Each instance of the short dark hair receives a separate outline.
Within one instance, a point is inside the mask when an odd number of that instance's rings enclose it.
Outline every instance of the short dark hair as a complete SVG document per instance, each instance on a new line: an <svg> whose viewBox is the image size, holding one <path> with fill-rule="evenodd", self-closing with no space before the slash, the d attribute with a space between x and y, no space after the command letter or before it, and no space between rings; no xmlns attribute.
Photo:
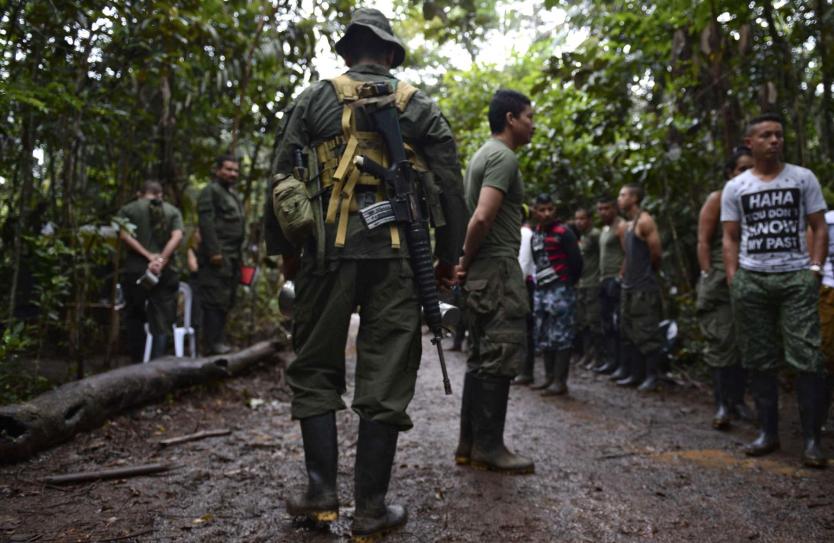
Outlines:
<svg viewBox="0 0 834 543"><path fill-rule="evenodd" d="M534 205L538 206L539 205L552 204L553 200L550 194L546 193L541 193L535 197Z"/></svg>
<svg viewBox="0 0 834 543"><path fill-rule="evenodd" d="M517 91L506 89L499 89L492 97L489 107L488 117L490 129L493 134L498 134L504 131L506 124L506 114L509 113L515 117L519 116L524 109L531 105L531 100L525 95Z"/></svg>
<svg viewBox="0 0 834 543"><path fill-rule="evenodd" d="M239 164L240 160L235 156L231 154L224 154L217 156L214 163L214 167L217 169L221 168L225 162L233 162Z"/></svg>
<svg viewBox="0 0 834 543"><path fill-rule="evenodd" d="M574 215L575 214L579 212L582 212L587 216L590 218L594 215L589 207L581 206L580 206L575 209Z"/></svg>
<svg viewBox="0 0 834 543"><path fill-rule="evenodd" d="M750 136L753 132L756 126L762 123L767 122L778 122L784 129L785 125L783 118L779 115L775 113L766 113L757 116L751 119L748 123L745 132L745 136Z"/></svg>
<svg viewBox="0 0 834 543"><path fill-rule="evenodd" d="M148 194L159 195L163 194L163 189L161 183L156 180L151 179L144 181L142 188L142 194Z"/></svg>
<svg viewBox="0 0 834 543"><path fill-rule="evenodd" d="M645 195L644 189L638 184L634 183L628 183L623 186L636 197L638 204L641 203Z"/></svg>
<svg viewBox="0 0 834 543"><path fill-rule="evenodd" d="M617 198L609 194L601 194L597 199L597 203L600 204L616 205Z"/></svg>
<svg viewBox="0 0 834 543"><path fill-rule="evenodd" d="M351 36L349 40L345 40L344 51L344 57L350 57L353 62L364 60L374 61L379 64L385 64L388 54L394 48L391 44L380 38L371 30L358 25L351 28Z"/></svg>
<svg viewBox="0 0 834 543"><path fill-rule="evenodd" d="M732 153L729 158L725 161L724 168L724 172L725 176L729 176L736 167L739 159L743 156L752 156L752 152L750 148L746 146L739 146L734 148Z"/></svg>

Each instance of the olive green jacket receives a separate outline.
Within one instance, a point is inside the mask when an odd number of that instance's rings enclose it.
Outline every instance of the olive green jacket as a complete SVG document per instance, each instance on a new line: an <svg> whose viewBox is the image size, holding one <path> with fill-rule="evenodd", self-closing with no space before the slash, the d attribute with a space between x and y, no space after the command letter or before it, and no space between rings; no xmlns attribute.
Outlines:
<svg viewBox="0 0 834 543"><path fill-rule="evenodd" d="M198 252L205 258L209 258L213 255L222 254L224 258L232 260L239 260L244 236L245 223L242 204L237 194L223 185L215 178L200 193L197 205L199 220L199 226L202 239Z"/></svg>
<svg viewBox="0 0 834 543"><path fill-rule="evenodd" d="M424 157L442 193L440 197L446 225L435 230L435 255L446 263L456 263L461 252L468 216L463 197L462 175L455 142L450 126L435 103L425 94L418 90L400 115L400 124L404 141L412 146ZM292 150L296 147L308 149L342 134L341 121L343 106L338 100L332 85L327 81L319 81L304 90L285 113L278 134L278 150L272 173L292 173ZM328 260L343 258L397 258L405 256L402 251L392 250L389 228L381 228L367 232L357 214L352 214L349 220L347 240L343 248L334 247L335 225L326 225L326 256ZM295 252L283 237L270 209L265 218L267 249L270 254ZM386 68L376 65L357 65L346 73L357 81L397 81ZM357 120L360 130L368 130L360 116ZM312 205L322 205L316 198Z"/></svg>

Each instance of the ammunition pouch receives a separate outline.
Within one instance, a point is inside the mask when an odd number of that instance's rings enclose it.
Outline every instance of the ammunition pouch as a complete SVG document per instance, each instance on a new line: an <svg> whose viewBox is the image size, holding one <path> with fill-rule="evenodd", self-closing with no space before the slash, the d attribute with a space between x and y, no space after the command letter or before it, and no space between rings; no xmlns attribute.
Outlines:
<svg viewBox="0 0 834 543"><path fill-rule="evenodd" d="M315 219L309 196L304 183L290 175L278 174L273 179L272 199L273 203L273 210L283 233L290 242L297 247L303 246L315 228Z"/></svg>

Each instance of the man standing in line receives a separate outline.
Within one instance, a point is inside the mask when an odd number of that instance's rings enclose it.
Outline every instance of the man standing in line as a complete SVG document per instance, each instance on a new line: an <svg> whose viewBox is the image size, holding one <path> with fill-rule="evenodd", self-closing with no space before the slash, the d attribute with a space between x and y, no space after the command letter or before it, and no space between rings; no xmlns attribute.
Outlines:
<svg viewBox="0 0 834 543"><path fill-rule="evenodd" d="M594 369L601 366L603 361L597 352L601 341L600 284L600 231L594 226L590 210L586 208L580 208L575 211L574 222L580 233L579 245L583 263L581 276L577 285L577 327L576 332L581 338L584 356L581 362L588 369Z"/></svg>
<svg viewBox="0 0 834 543"><path fill-rule="evenodd" d="M711 425L718 430L729 429L731 417L753 420L752 414L745 404L746 373L741 365L741 357L738 347L729 288L727 284L723 256L722 234L720 224L720 208L722 188L709 194L699 213L697 255L701 271L697 289L696 308L700 327L705 339L704 361L712 368L714 393L716 409ZM753 160L750 150L745 147L738 147L724 166L724 181L730 180L753 166Z"/></svg>
<svg viewBox="0 0 834 543"><path fill-rule="evenodd" d="M358 309L360 321L356 345L356 377L352 408L360 417L355 459L353 537L369 541L408 522L405 506L385 504L399 433L414 426L406 411L414 393L421 354L421 323L419 302L403 226L396 223L373 229L366 228L357 211L392 196L378 179L358 170L353 159L363 154L382 164L390 156L367 111L356 103L383 87L393 90L393 106L397 109L403 140L417 174L412 191L428 195L440 185L439 200L426 199L435 229L436 271L438 278L451 282L453 267L460 255L465 229L466 214L460 167L452 131L436 104L425 94L390 73L404 61L406 48L393 34L388 19L377 9L359 8L335 48L349 68L345 74L310 85L293 103L280 130L275 171L278 185L295 181L297 156L305 154L314 179L322 184L310 203L328 211L311 236L295 248L286 232L280 249L286 261L300 258L293 323L293 343L297 356L285 372L292 391L292 417L300 422L308 481L307 491L286 501L288 514L323 521L335 521L339 515L338 486L338 444L335 411L345 409L345 350L352 313Z"/></svg>
<svg viewBox="0 0 834 543"><path fill-rule="evenodd" d="M655 221L650 214L640 208L645 193L639 185L627 184L620 191L617 204L630 221L622 234L624 257L621 306L621 343L623 362L628 371L628 376L616 381L619 386L637 386L642 393L657 390L663 339L659 325L662 318L662 304L660 288L656 275L661 263L662 249Z"/></svg>
<svg viewBox="0 0 834 543"><path fill-rule="evenodd" d="M759 437L743 449L748 456L762 456L780 448L778 432L778 370L781 357L797 371L796 388L804 443L803 462L806 466L822 468L828 463L820 444L827 395L826 374L820 346L819 280L828 242L824 215L826 206L819 183L811 170L782 161L783 140L783 123L778 116L767 114L750 120L745 135L745 143L752 151L754 166L728 183L722 195L721 214L726 272L734 305L743 364L751 373L751 390L756 404L761 428ZM811 229L811 247L806 240L806 227Z"/></svg>
<svg viewBox="0 0 834 543"><path fill-rule="evenodd" d="M146 336L143 323L147 322L152 338L151 359L163 356L176 316L179 282L174 253L183 237L183 226L182 215L176 207L164 202L162 186L158 182L149 180L145 182L139 198L121 208L116 215L134 225L133 233L123 229L118 234L129 250L126 254L122 287L126 300L126 316L127 342L131 359L135 362L142 361Z"/></svg>
<svg viewBox="0 0 834 543"><path fill-rule="evenodd" d="M533 308L535 320L535 343L538 351L542 352L545 368L545 383L531 388L544 388L543 396L556 396L568 394L567 382L576 329L576 291L574 287L581 276L583 264L577 239L572 228L558 220L555 214L555 207L550 194L543 193L536 198L534 210L537 221L536 229L531 241L536 269Z"/></svg>
<svg viewBox="0 0 834 543"><path fill-rule="evenodd" d="M222 156L215 159L214 179L200 192L197 205L201 242L198 249L198 275L197 280L202 312L203 343L207 354L226 354L231 350L224 340L227 315L234 305L239 278L245 223L242 204L238 195L232 189L239 176L239 161L231 156Z"/></svg>
<svg viewBox="0 0 834 543"><path fill-rule="evenodd" d="M507 473L533 473L534 461L508 451L503 438L510 383L519 371L525 355L525 320L529 309L526 290L518 260L524 188L515 151L530 142L534 131L533 112L530 99L515 90L498 90L492 98L488 115L492 138L482 145L469 162L465 177L466 202L472 213L466 232L463 255L457 268L457 276L464 288L471 341L463 392L460 441L455 455L456 463Z"/></svg>
<svg viewBox="0 0 834 543"><path fill-rule="evenodd" d="M594 370L601 374L612 374L612 380L618 380L627 376L626 367L621 364L620 347L620 327L619 316L621 289L621 276L624 257L621 241L626 222L620 217L615 198L605 196L598 200L597 211L603 224L599 239L600 301L600 313L604 364Z"/></svg>

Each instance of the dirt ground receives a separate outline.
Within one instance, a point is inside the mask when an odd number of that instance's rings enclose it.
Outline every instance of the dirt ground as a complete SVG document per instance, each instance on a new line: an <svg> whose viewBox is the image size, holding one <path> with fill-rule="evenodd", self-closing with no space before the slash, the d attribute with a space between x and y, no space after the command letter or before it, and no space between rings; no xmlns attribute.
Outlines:
<svg viewBox="0 0 834 543"><path fill-rule="evenodd" d="M422 369L411 411L416 427L401 437L388 499L408 505L411 521L386 542L578 542L659 541L740 542L834 541L834 470L812 471L799 466L800 441L794 400L782 394L782 451L763 459L746 459L739 447L755 435L752 426L737 425L728 433L710 429L711 402L707 390L667 386L664 391L647 397L614 386L604 377L572 368L570 397L546 400L527 388L512 389L506 436L509 446L536 459L536 475L504 476L453 465L452 455L456 442L465 354L447 353L455 395L444 397L436 357L426 335ZM348 540L357 419L351 411L339 413L340 491L343 515L327 530L295 522L284 512L284 498L304 487L303 455L298 425L290 420L288 398L280 367L269 367L229 382L176 394L165 403L137 410L24 463L0 468L0 542L107 541L152 541L339 542ZM176 468L159 475L60 487L38 482L47 475L164 461ZM158 440L218 427L231 429L230 435L161 448ZM354 346L348 345L349 369L353 367Z"/></svg>

